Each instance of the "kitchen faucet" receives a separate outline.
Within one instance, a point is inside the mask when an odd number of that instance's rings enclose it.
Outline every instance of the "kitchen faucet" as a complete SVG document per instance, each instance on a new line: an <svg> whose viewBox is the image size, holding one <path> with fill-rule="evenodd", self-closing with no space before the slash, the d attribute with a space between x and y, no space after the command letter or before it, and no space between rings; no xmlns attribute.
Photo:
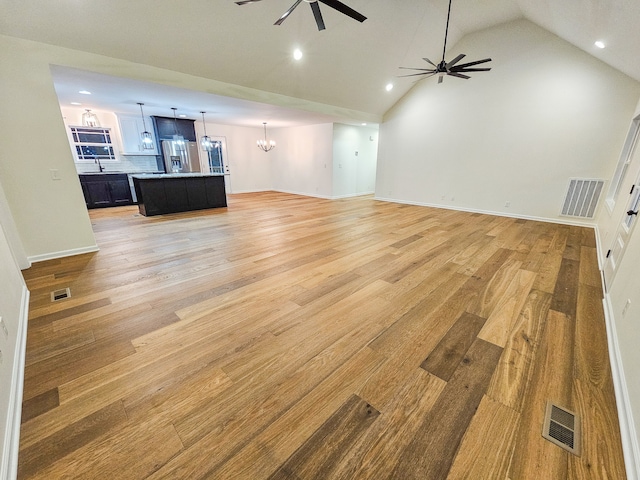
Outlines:
<svg viewBox="0 0 640 480"><path fill-rule="evenodd" d="M98 158L94 156L94 163L96 163L97 164L99 168L99 172L102 173L104 171L104 167L101 164Z"/></svg>

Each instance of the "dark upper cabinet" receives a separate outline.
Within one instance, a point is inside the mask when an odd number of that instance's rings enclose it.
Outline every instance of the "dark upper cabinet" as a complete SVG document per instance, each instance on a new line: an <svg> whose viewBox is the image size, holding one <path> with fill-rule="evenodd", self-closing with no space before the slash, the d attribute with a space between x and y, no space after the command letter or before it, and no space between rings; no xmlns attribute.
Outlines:
<svg viewBox="0 0 640 480"><path fill-rule="evenodd" d="M176 119L174 123L174 118L168 117L152 116L157 139L162 140L172 139L173 135L177 133L183 136L186 141L197 141L195 129L195 120L187 119Z"/></svg>
<svg viewBox="0 0 640 480"><path fill-rule="evenodd" d="M108 207L124 205L129 205L133 203L129 182L126 174L113 174L83 175L79 175L81 185L87 208L93 208Z"/></svg>

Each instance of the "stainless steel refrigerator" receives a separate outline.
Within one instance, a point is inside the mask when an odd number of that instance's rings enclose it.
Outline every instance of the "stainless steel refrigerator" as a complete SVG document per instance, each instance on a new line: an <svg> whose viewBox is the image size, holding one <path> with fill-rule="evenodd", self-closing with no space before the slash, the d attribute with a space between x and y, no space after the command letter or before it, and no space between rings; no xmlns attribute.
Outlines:
<svg viewBox="0 0 640 480"><path fill-rule="evenodd" d="M162 140L162 149L165 168L167 173L192 173L201 171L197 142L184 142L184 148L180 149L178 145L173 140Z"/></svg>

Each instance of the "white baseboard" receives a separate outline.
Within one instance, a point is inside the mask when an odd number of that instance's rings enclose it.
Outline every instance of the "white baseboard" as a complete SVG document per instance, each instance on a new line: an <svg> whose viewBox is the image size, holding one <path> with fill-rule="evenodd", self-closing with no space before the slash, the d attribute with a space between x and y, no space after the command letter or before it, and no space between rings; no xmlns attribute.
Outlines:
<svg viewBox="0 0 640 480"><path fill-rule="evenodd" d="M275 189L271 191L273 191L277 192L303 196L330 200L333 198L332 197L324 195L308 193L309 192L302 192L294 191L279 189Z"/></svg>
<svg viewBox="0 0 640 480"><path fill-rule="evenodd" d="M595 228L595 222L582 222L578 220L551 218L535 216L506 212L500 212L454 206L401 200L375 196L373 199L387 202L429 207L473 213L477 213L489 215L530 220L551 223L584 227L591 228Z"/></svg>
<svg viewBox="0 0 640 480"><path fill-rule="evenodd" d="M608 341L608 346L618 413L626 471L628 480L638 480L640 472L640 452L636 430L621 356L610 297L607 293L603 301Z"/></svg>
<svg viewBox="0 0 640 480"><path fill-rule="evenodd" d="M28 317L29 299L30 294L27 288L23 286L20 312L11 380L9 402L9 409L7 413L7 422L4 441L4 445L0 465L0 480L12 480L17 479L19 441L21 420L25 362Z"/></svg>
<svg viewBox="0 0 640 480"><path fill-rule="evenodd" d="M71 256L99 251L99 247L96 245L91 245L93 246L84 247L62 251L48 253L39 255L29 256L28 258L29 262L33 263L38 262L60 258Z"/></svg>

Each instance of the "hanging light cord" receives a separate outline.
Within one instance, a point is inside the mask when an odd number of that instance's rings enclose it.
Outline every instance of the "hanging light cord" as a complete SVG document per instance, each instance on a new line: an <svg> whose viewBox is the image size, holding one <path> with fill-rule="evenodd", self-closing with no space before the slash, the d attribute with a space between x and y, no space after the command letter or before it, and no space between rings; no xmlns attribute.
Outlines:
<svg viewBox="0 0 640 480"><path fill-rule="evenodd" d="M172 111L173 109L174 119L174 134L177 135L178 135L177 125L177 121L176 112L177 108L175 107L171 107Z"/></svg>
<svg viewBox="0 0 640 480"><path fill-rule="evenodd" d="M145 104L143 103L138 103L138 104L140 107L142 120L143 122L143 127L145 132L147 131L146 127L146 123L144 117L144 115L142 107Z"/></svg>
<svg viewBox="0 0 640 480"><path fill-rule="evenodd" d="M203 122L204 134L206 138L207 134L206 129L206 124L204 114L206 113L205 111L201 111Z"/></svg>

